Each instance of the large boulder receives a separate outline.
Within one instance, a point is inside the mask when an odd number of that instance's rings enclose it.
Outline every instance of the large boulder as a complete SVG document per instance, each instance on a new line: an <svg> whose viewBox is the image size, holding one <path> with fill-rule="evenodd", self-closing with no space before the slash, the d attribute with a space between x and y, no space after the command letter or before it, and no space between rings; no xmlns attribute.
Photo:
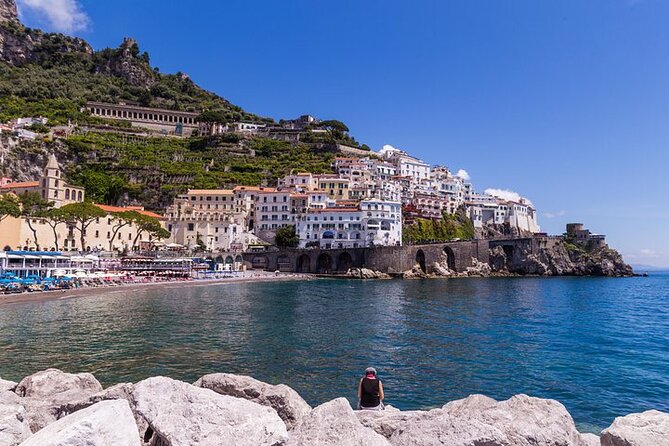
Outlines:
<svg viewBox="0 0 669 446"><path fill-rule="evenodd" d="M131 410L127 401L123 400L101 402L63 418L39 431L23 442L20 446L135 446L140 446L140 439Z"/></svg>
<svg viewBox="0 0 669 446"><path fill-rule="evenodd" d="M136 412L149 423L149 431L144 438L152 434L151 444L165 446L188 446L192 445L205 446L234 445L241 446L270 446L282 444L287 438L286 426L274 409L242 399L218 394L213 391L163 377L155 377L137 383L133 392Z"/></svg>
<svg viewBox="0 0 669 446"><path fill-rule="evenodd" d="M16 446L31 435L31 432L25 409L21 403L20 398L12 392L0 391L0 446Z"/></svg>
<svg viewBox="0 0 669 446"><path fill-rule="evenodd" d="M386 409L382 411L375 411L363 410L355 411L355 414L363 426L370 428L379 434L387 438L391 438L394 433L402 428L406 425L412 423L428 418L433 418L434 413L431 411L401 411L386 405Z"/></svg>
<svg viewBox="0 0 669 446"><path fill-rule="evenodd" d="M290 433L290 437L287 446L389 446L388 441L373 430L362 425L354 413L348 401L342 397L316 407L304 417Z"/></svg>
<svg viewBox="0 0 669 446"><path fill-rule="evenodd" d="M17 383L12 381L4 380L0 377L0 392L5 391L9 391L13 392L15 389L17 385Z"/></svg>
<svg viewBox="0 0 669 446"><path fill-rule="evenodd" d="M584 446L601 446L600 439L600 437L596 435L587 433L585 434L581 434L581 438Z"/></svg>
<svg viewBox="0 0 669 446"><path fill-rule="evenodd" d="M615 419L612 425L601 433L601 446L669 446L669 414L653 410L641 413L631 414L623 417L619 417Z"/></svg>
<svg viewBox="0 0 669 446"><path fill-rule="evenodd" d="M60 408L66 404L87 399L94 394L103 390L102 386L91 373L69 374L56 369L49 369L24 378L18 385L15 391L17 395L23 397L22 402L26 409L31 430L35 432L54 422L58 419Z"/></svg>
<svg viewBox="0 0 669 446"><path fill-rule="evenodd" d="M496 402L489 398L478 395L444 405L443 410L448 414L458 418L480 422L493 427L504 433L508 443L514 446L584 446L584 441L577 429L571 416L563 405L554 400L534 398L524 395L517 395L506 401Z"/></svg>
<svg viewBox="0 0 669 446"><path fill-rule="evenodd" d="M115 400L127 400L135 416L135 420L142 438L148 429L148 425L145 419L135 413L135 403L132 396L135 386L131 383L122 383L110 387L89 397L82 400L65 403L54 409L56 418L60 419L73 413L91 406L102 401Z"/></svg>
<svg viewBox="0 0 669 446"><path fill-rule="evenodd" d="M285 423L288 429L292 429L302 417L310 412L311 408L298 393L291 388L283 384L273 385L262 382L250 377L223 373L204 375L195 382L194 386L210 389L221 395L226 395L249 400L262 405L272 407Z"/></svg>
<svg viewBox="0 0 669 446"><path fill-rule="evenodd" d="M451 416L440 408L427 412L427 416L421 417L402 424L398 427L390 438L390 443L394 446L515 446L517 445L509 442L505 434L495 427L474 419L468 419Z"/></svg>
<svg viewBox="0 0 669 446"><path fill-rule="evenodd" d="M16 388L15 392L22 397L49 398L67 393L93 394L103 390L102 386L92 374L88 373L71 374L63 372L57 369L48 369L29 376L20 381Z"/></svg>

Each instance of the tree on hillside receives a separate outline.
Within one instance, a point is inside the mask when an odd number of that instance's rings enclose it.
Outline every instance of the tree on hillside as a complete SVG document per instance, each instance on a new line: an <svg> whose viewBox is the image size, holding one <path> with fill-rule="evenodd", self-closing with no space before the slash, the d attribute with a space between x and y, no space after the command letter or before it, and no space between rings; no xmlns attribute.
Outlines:
<svg viewBox="0 0 669 446"><path fill-rule="evenodd" d="M33 234L33 239L37 251L39 251L40 247L37 228L34 223L35 219L43 220L47 215L49 211L53 208L54 203L46 200L37 192L28 192L20 195L21 212L21 216L23 216L29 228Z"/></svg>
<svg viewBox="0 0 669 446"><path fill-rule="evenodd" d="M58 237L59 236L57 228L68 221L68 217L58 208L51 208L46 212L44 221L52 230L54 238L54 246L56 250L60 250L59 246Z"/></svg>
<svg viewBox="0 0 669 446"><path fill-rule="evenodd" d="M139 213L137 213L138 215L133 222L137 228L137 235L133 241L132 248L135 248L142 234L148 233L151 238L162 239L170 238L170 232L163 228L160 221L157 218Z"/></svg>
<svg viewBox="0 0 669 446"><path fill-rule="evenodd" d="M113 220L113 224L111 233L111 237L109 241L109 251L113 251L113 243L120 230L124 227L131 225L140 218L141 214L136 211L124 211L122 212L117 212L112 214Z"/></svg>
<svg viewBox="0 0 669 446"><path fill-rule="evenodd" d="M349 132L349 128L342 122L337 120L329 120L323 121L319 124L319 127L326 130L328 134L330 141L334 143L344 138L345 134Z"/></svg>
<svg viewBox="0 0 669 446"><path fill-rule="evenodd" d="M221 110L209 110L201 113L197 118L197 122L213 123L224 124L228 123L228 119L225 111Z"/></svg>
<svg viewBox="0 0 669 446"><path fill-rule="evenodd" d="M79 231L80 235L81 250L85 252L85 242L86 230L96 219L105 217L106 213L104 211L94 204L89 202L81 202L79 203L72 203L64 206L60 209L66 221L73 224L75 228Z"/></svg>
<svg viewBox="0 0 669 446"><path fill-rule="evenodd" d="M298 246L299 242L299 238L296 233L294 226L285 226L277 229L275 237L275 245L280 248L294 248Z"/></svg>
<svg viewBox="0 0 669 446"><path fill-rule="evenodd" d="M2 222L5 218L10 217L19 217L21 214L21 210L18 197L12 194L7 194L5 195L0 195L0 222Z"/></svg>

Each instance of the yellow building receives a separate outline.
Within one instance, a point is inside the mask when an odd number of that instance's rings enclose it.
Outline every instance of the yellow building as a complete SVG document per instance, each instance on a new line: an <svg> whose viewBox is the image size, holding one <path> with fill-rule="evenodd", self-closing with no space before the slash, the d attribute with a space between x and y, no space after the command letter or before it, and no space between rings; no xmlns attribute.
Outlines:
<svg viewBox="0 0 669 446"><path fill-rule="evenodd" d="M317 175L316 178L318 182L318 189L327 193L328 197L337 200L344 199L346 200L350 198L350 189L351 181L347 178L343 178L337 175Z"/></svg>
<svg viewBox="0 0 669 446"><path fill-rule="evenodd" d="M85 233L85 247L81 249L80 232L72 225L63 222L55 223L39 218L33 219L6 217L0 224L0 248L5 250L76 251L114 251L135 250L148 248L155 240L151 240L149 234L144 233L138 234L138 227L133 224L128 224L116 218L114 214L126 211L136 211L144 215L164 221L162 216L145 210L137 206L121 207L101 205L96 205L108 214L104 217L98 218L89 225Z"/></svg>

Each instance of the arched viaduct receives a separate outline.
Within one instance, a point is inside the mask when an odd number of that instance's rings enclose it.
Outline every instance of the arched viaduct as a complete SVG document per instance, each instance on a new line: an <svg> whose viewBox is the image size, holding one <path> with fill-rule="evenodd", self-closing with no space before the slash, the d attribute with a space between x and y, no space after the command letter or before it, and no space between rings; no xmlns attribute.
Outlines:
<svg viewBox="0 0 669 446"><path fill-rule="evenodd" d="M435 263L447 263L450 269L457 272L462 272L472 265L474 258L487 264L489 259L489 242L482 240L443 243L439 244L381 247L319 250L321 249L291 249L244 254L245 264L250 268L272 271L293 272L317 274L343 274L351 267L362 267L391 274L411 270L417 263L424 272L429 274L435 272Z"/></svg>

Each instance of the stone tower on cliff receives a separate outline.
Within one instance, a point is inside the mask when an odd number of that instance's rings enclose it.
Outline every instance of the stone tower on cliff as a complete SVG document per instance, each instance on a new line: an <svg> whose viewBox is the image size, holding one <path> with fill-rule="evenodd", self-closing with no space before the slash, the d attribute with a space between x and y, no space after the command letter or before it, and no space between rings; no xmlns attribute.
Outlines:
<svg viewBox="0 0 669 446"><path fill-rule="evenodd" d="M19 22L17 8L15 0L0 0L0 23L7 22Z"/></svg>

